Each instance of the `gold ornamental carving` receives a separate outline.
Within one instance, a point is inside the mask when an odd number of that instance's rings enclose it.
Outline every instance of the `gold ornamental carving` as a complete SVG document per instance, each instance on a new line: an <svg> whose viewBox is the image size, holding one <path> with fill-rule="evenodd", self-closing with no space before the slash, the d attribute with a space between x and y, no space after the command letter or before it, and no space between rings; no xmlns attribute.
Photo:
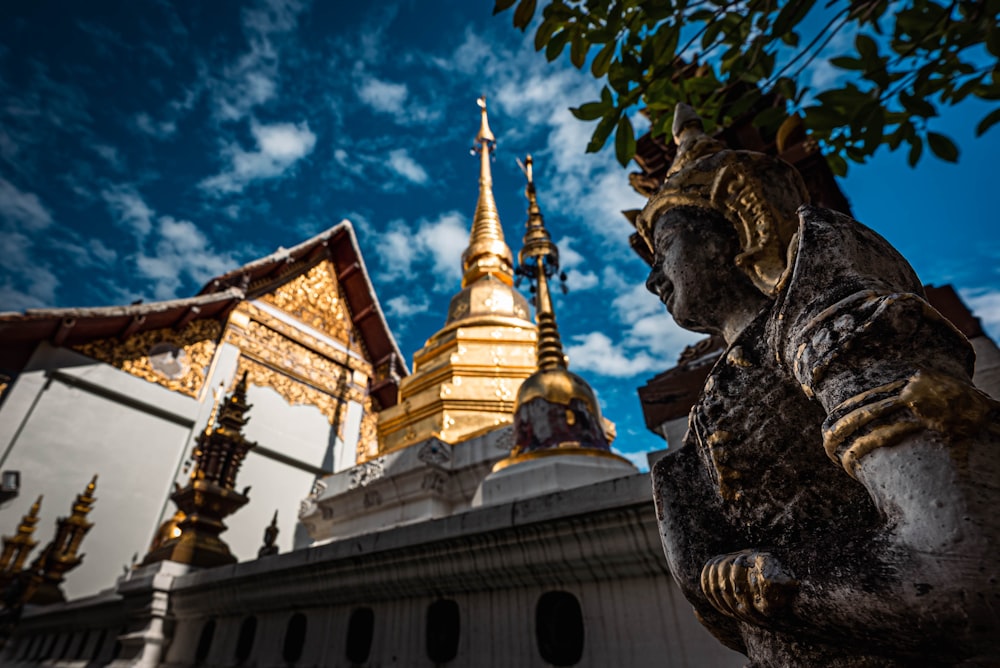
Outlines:
<svg viewBox="0 0 1000 668"><path fill-rule="evenodd" d="M133 335L122 341L115 338L107 338L76 346L74 350L92 358L109 364L139 378L162 385L168 389L196 398L201 390L216 349L216 344L221 332L220 322L213 320L195 320L178 332L170 328L147 331Z"/></svg>
<svg viewBox="0 0 1000 668"><path fill-rule="evenodd" d="M346 402L299 381L250 357L243 355L238 362L236 378L240 378L245 371L249 384L273 389L290 405L310 405L320 410L330 423L339 427L343 424L343 412L346 407Z"/></svg>
<svg viewBox="0 0 1000 668"><path fill-rule="evenodd" d="M353 374L341 364L315 352L255 320L250 320L243 329L227 328L224 341L231 343L248 355L298 381L310 385L323 393L361 402L364 393L353 382Z"/></svg>
<svg viewBox="0 0 1000 668"><path fill-rule="evenodd" d="M323 261L301 276L283 285L262 299L294 317L310 327L320 331L341 342L346 346L351 340L351 332L352 324L346 308L340 286L334 275L329 261Z"/></svg>
<svg viewBox="0 0 1000 668"><path fill-rule="evenodd" d="M360 462L368 459L377 456L379 451L378 436L378 415L375 411L370 396L365 396L362 404L363 410L357 447L356 460Z"/></svg>
<svg viewBox="0 0 1000 668"><path fill-rule="evenodd" d="M233 315L229 323L245 331L253 321L320 356L329 359L342 366L347 367L367 378L373 375L372 364L367 360L309 334L303 330L278 318L250 302L243 302ZM359 349L355 346L355 353Z"/></svg>

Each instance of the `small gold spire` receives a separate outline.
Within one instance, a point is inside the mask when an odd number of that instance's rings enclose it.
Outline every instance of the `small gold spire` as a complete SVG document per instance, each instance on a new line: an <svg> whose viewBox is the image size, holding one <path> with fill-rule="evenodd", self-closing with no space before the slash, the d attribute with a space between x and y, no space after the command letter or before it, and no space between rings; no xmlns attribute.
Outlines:
<svg viewBox="0 0 1000 668"><path fill-rule="evenodd" d="M43 496L41 494L31 507L28 514L24 515L14 535L3 537L3 550L0 556L0 581L7 581L9 577L22 570L28 555L37 544L32 538L37 523Z"/></svg>
<svg viewBox="0 0 1000 668"><path fill-rule="evenodd" d="M556 321L548 283L549 278L559 272L558 247L552 242L537 202L537 197L533 176L533 159L529 154L521 166L527 180L525 193L529 202L528 215L522 249L519 253L519 274L526 277L535 284L536 296L536 321L538 325L538 340L537 344L538 368L543 370L557 368L566 369L567 365Z"/></svg>
<svg viewBox="0 0 1000 668"><path fill-rule="evenodd" d="M471 229L469 246L463 254L463 277L462 286L464 287L490 274L508 285L513 285L513 256L504 239L503 231L492 189L492 178L490 164L491 154L495 146L495 137L489 127L485 95L476 101L481 108L481 125L475 141L477 145L472 151L480 154L479 196Z"/></svg>

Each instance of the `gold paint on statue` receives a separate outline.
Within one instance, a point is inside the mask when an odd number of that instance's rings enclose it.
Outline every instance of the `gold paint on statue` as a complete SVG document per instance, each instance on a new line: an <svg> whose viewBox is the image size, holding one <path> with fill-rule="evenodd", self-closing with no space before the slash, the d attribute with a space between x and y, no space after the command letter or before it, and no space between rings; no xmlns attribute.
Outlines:
<svg viewBox="0 0 1000 668"><path fill-rule="evenodd" d="M475 149L480 159L479 196L471 229L469 244L463 255L463 287L450 301L445 327L429 338L424 347L414 355L414 372L400 382L399 404L378 414L379 454L399 449L431 437L454 444L512 422L514 396L519 386L535 369L536 327L529 319L529 307L524 297L513 288L513 256L505 241L492 190L490 156L495 139L489 127L484 100L480 100L481 121Z"/></svg>
<svg viewBox="0 0 1000 668"><path fill-rule="evenodd" d="M852 477L856 477L857 468L864 457L875 450L896 445L912 434L932 430L946 435L955 442L971 437L986 428L1000 432L994 418L1000 413L1000 404L970 385L945 374L929 371L919 371L905 381L898 381L869 390L840 404L832 413L841 417L823 429L825 451L832 460L841 464Z"/></svg>
<svg viewBox="0 0 1000 668"><path fill-rule="evenodd" d="M130 336L124 341L114 338L103 339L72 347L77 351L87 356L114 366L130 374L194 398L198 397L213 359L221 329L220 323L214 320L195 320L179 332L169 328L147 331ZM166 365L160 361L161 357L166 359Z"/></svg>
<svg viewBox="0 0 1000 668"><path fill-rule="evenodd" d="M678 105L673 130L677 153L664 184L651 198L635 221L636 228L651 250L653 246L652 234L657 220L663 212L681 205L717 211L733 224L739 237L742 250L736 258L736 264L765 295L775 296L788 268L787 248L798 227L797 207L809 202L809 196L801 177L792 165L759 153L727 150L724 145L705 134L700 120L688 105Z"/></svg>

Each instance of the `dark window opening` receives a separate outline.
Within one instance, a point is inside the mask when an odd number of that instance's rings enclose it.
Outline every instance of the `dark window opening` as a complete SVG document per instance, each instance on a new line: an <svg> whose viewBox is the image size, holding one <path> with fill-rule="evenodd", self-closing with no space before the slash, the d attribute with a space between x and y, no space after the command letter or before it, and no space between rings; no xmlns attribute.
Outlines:
<svg viewBox="0 0 1000 668"><path fill-rule="evenodd" d="M540 597L536 606L536 639L540 655L545 661L556 666L572 666L578 663L582 657L584 645L584 626L581 607L576 597L572 593L561 591L550 591Z"/></svg>
<svg viewBox="0 0 1000 668"><path fill-rule="evenodd" d="M353 663L360 664L368 660L370 653L373 638L374 622L374 614L371 608L364 607L353 610L348 623L346 653L347 659Z"/></svg>
<svg viewBox="0 0 1000 668"><path fill-rule="evenodd" d="M240 663L244 662L250 657L253 647L257 625L257 620L255 616L251 616L244 619L240 628L235 653L235 659Z"/></svg>
<svg viewBox="0 0 1000 668"><path fill-rule="evenodd" d="M295 613L289 620L286 629L282 653L283 659L287 662L293 663L297 661L301 658L303 652L307 629L307 619L305 615L301 613Z"/></svg>
<svg viewBox="0 0 1000 668"><path fill-rule="evenodd" d="M460 633L460 612L458 604L454 600L440 599L429 606L427 611L426 628L426 646L428 657L435 663L446 663L451 661L457 656Z"/></svg>
<svg viewBox="0 0 1000 668"><path fill-rule="evenodd" d="M212 619L205 623L202 628L198 643L196 648L195 659L196 664L201 664L206 660L209 654L214 636L216 621Z"/></svg>

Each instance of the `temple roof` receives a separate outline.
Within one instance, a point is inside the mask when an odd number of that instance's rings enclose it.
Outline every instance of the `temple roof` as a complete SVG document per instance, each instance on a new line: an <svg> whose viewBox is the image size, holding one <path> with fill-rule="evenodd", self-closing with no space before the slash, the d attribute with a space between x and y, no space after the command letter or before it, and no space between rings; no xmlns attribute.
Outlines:
<svg viewBox="0 0 1000 668"><path fill-rule="evenodd" d="M354 324L375 367L386 369L372 389L385 407L394 404L399 378L408 374L404 358L386 321L370 279L351 222L344 221L289 249L280 248L275 252L210 280L196 296L182 299L106 307L37 309L0 313L0 372L14 374L21 370L39 341L46 340L57 346L72 346L114 336L124 338L145 331L167 328L181 329L194 320L212 319L223 321L240 302L259 298L308 271L326 258L333 264Z"/></svg>

